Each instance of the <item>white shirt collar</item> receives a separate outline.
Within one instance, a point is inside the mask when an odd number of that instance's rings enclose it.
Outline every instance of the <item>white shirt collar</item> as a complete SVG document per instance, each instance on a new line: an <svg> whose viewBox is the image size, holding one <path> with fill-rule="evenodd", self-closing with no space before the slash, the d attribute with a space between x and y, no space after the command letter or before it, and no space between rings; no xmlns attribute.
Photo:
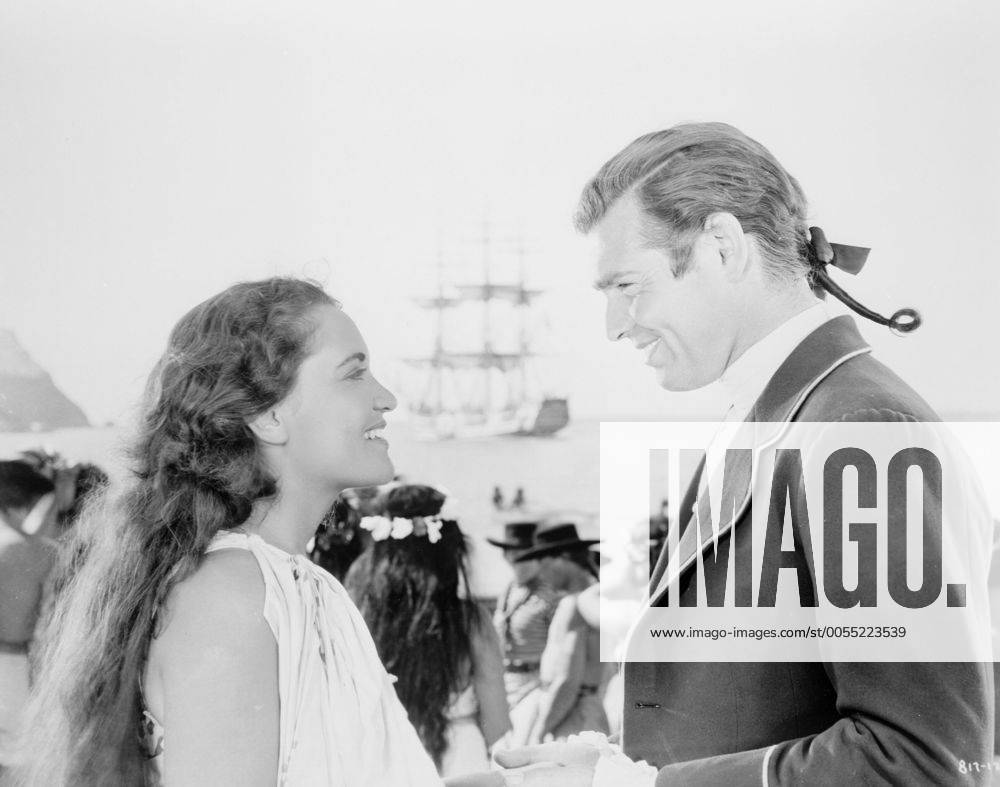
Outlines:
<svg viewBox="0 0 1000 787"><path fill-rule="evenodd" d="M749 348L730 365L719 379L719 384L729 400L730 409L725 420L743 420L774 374L795 348L813 331L832 317L824 303L820 301L780 325Z"/></svg>

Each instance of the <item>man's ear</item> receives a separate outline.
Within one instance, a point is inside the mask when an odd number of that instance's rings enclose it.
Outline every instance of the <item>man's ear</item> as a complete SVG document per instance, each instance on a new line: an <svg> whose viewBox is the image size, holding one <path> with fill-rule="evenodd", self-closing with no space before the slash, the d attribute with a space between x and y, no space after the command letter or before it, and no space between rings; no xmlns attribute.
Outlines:
<svg viewBox="0 0 1000 787"><path fill-rule="evenodd" d="M284 445L288 440L288 434L281 412L277 407L273 407L260 414L247 423L254 435L262 442L271 445Z"/></svg>
<svg viewBox="0 0 1000 787"><path fill-rule="evenodd" d="M710 215L705 222L705 232L719 255L726 275L732 280L740 280L746 272L749 264L750 250L750 243L738 219L732 214L725 212L718 212Z"/></svg>

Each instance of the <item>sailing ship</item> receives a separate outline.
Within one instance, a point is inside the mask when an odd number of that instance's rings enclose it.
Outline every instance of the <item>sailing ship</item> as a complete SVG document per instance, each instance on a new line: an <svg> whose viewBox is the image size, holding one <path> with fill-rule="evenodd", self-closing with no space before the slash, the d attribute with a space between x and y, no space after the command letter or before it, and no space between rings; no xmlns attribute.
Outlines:
<svg viewBox="0 0 1000 787"><path fill-rule="evenodd" d="M411 414L421 436L436 439L469 438L506 435L533 436L552 436L569 424L568 398L546 394L541 385L535 361L537 356L531 323L533 305L543 291L525 287L523 268L523 247L519 247L519 278L516 282L498 283L491 280L489 254L484 252L484 276L480 282L445 286L439 269L438 293L432 297L415 299L421 307L435 314L434 348L428 356L406 359L409 365L418 370L422 383L420 393L411 400ZM497 328L511 329L511 317L516 331L512 346L506 346L496 338ZM475 333L480 341L471 346L455 347L452 333L460 333L465 340ZM449 316L463 310L467 319L465 326L449 326ZM479 330L471 330L468 321L470 308L478 314ZM503 307L505 320L498 319L498 307Z"/></svg>

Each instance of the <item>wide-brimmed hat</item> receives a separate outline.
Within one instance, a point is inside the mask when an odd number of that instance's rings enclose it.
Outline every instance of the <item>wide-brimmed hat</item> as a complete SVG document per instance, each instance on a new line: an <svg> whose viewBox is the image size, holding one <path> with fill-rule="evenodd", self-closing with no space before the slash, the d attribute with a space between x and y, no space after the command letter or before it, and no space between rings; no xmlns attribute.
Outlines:
<svg viewBox="0 0 1000 787"><path fill-rule="evenodd" d="M534 545L533 536L539 524L534 521L519 521L506 524L504 528L504 540L489 538L485 539L492 545L508 550L522 550L530 548Z"/></svg>
<svg viewBox="0 0 1000 787"><path fill-rule="evenodd" d="M545 556L575 549L588 548L593 545L599 543L599 539L580 539L575 524L569 523L562 523L549 525L537 530L534 534L533 546L520 554L515 558L515 562L541 558Z"/></svg>

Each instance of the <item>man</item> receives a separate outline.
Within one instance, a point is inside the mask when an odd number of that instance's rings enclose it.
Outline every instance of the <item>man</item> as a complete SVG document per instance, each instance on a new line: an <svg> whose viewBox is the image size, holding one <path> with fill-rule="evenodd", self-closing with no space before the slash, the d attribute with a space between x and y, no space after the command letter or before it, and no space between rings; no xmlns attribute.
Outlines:
<svg viewBox="0 0 1000 787"><path fill-rule="evenodd" d="M871 356L851 317L831 317L813 288L824 287L862 315L905 332L920 323L914 311L902 310L888 320L860 306L830 282L823 266L836 256L820 232L808 231L803 190L765 148L730 126L714 123L679 126L638 139L606 163L584 190L577 219L579 229L596 233L599 242L598 287L607 297L607 338L632 341L669 391L688 391L719 381L730 399L726 422L935 421L938 417L912 389ZM972 784L976 777L958 761L991 761L994 710L991 671L980 663L626 663L623 751L658 767L657 785ZM589 784L596 754L582 746L564 745L557 750L538 747L497 757L506 768L554 761L563 784ZM736 554L748 548L749 506L725 535ZM671 557L663 553L651 578L652 603L662 603L664 575ZM681 510L682 545L694 500L702 497L697 477ZM524 773L524 784L545 783L545 765ZM680 569L680 594L689 593L691 569ZM843 259L840 264L857 272L857 260Z"/></svg>
<svg viewBox="0 0 1000 787"><path fill-rule="evenodd" d="M539 687L539 666L547 641L548 633L561 596L540 578L540 564L538 559L518 560L533 545L537 521L520 521L506 524L503 539L486 539L492 545L502 548L504 557L511 566L515 576L499 597L494 616L494 623L504 656L504 679L512 725L512 729L503 745L520 746L528 742L534 723L533 705L525 704L524 699Z"/></svg>
<svg viewBox="0 0 1000 787"><path fill-rule="evenodd" d="M55 491L54 484L23 461L0 461L0 764L5 756L5 751L15 733L28 690L28 654L42 601L45 581L54 563L54 544L48 539L36 533L47 529L44 524L50 517Z"/></svg>
<svg viewBox="0 0 1000 787"><path fill-rule="evenodd" d="M561 740L585 730L608 732L609 724L599 693L606 683L606 670L600 659L599 629L585 620L578 608L579 596L588 588L596 585L595 555L590 549L598 540L580 538L574 523L559 523L540 527L534 534L533 547L519 554L514 565L530 562L540 562L540 579L561 596L548 631L546 646L540 660L540 687L524 702L534 706L534 724L528 739L532 744L548 739Z"/></svg>

